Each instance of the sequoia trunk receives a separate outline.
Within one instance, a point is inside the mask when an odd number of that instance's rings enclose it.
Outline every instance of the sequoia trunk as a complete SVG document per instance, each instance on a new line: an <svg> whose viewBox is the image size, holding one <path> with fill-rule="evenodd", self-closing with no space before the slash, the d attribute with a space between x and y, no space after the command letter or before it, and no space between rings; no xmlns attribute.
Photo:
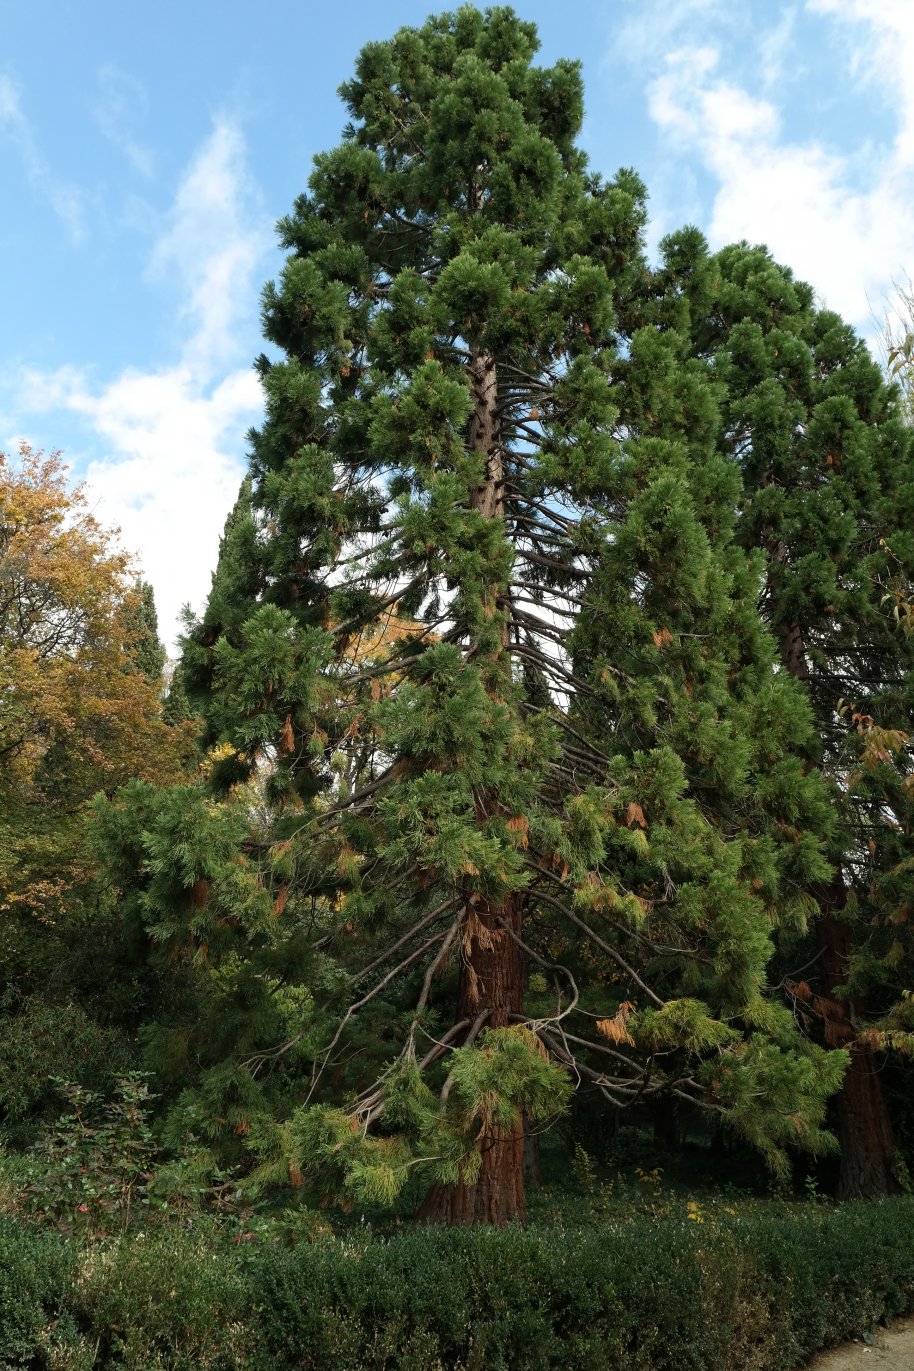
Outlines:
<svg viewBox="0 0 914 1371"><path fill-rule="evenodd" d="M463 931L458 1016L476 1023L484 1012L486 1027L509 1027L523 1013L524 955L511 933L519 936L522 919L522 902L516 897L496 905L480 902L469 909ZM524 1160L524 1121L519 1111L511 1127L505 1128L483 1119L475 1142L481 1155L478 1175L475 1182L433 1186L418 1215L423 1220L454 1225L488 1224L498 1226L525 1219Z"/></svg>
<svg viewBox="0 0 914 1371"><path fill-rule="evenodd" d="M513 895L497 903L477 897L468 904L462 934L458 1018L480 1026L480 1017L485 1028L508 1027L522 1016L525 978L523 953L518 941L522 935L523 899ZM508 1128L483 1119L475 1142L480 1152L480 1168L475 1182L433 1186L420 1209L420 1219L454 1225L485 1224L499 1226L526 1219L524 1178L525 1140L524 1121L520 1112ZM488 354L474 354L468 368L473 406L467 433L468 447L484 456L483 480L471 494L471 503L487 520L504 517L504 462L498 423L496 364ZM490 588L492 605L504 610L507 603L507 588L495 585ZM486 818L486 798L479 803L479 820ZM505 650L509 642L507 621L502 640Z"/></svg>
<svg viewBox="0 0 914 1371"><path fill-rule="evenodd" d="M841 1165L838 1193L840 1199L879 1198L898 1192L899 1186L894 1173L894 1141L874 1052L857 1042L850 1044L851 1061L837 1101L838 1136L841 1149Z"/></svg>

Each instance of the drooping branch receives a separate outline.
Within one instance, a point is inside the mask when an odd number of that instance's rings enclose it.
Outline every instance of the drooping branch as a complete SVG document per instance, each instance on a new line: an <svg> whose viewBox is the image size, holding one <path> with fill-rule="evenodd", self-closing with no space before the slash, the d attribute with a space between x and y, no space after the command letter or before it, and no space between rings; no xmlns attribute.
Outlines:
<svg viewBox="0 0 914 1371"><path fill-rule="evenodd" d="M563 902L543 891L537 888L532 888L529 893L531 898L544 901L560 911L563 915L578 927L617 964L644 993L660 1008L664 1008L664 1002L641 978L630 964L622 957L620 953L603 939Z"/></svg>

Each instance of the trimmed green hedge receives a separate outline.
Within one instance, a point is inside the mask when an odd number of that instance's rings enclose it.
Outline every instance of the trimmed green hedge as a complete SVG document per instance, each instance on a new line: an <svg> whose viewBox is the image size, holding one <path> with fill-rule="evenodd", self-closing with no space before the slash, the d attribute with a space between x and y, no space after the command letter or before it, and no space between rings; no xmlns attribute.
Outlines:
<svg viewBox="0 0 914 1371"><path fill-rule="evenodd" d="M587 1365L610 1371L782 1371L800 1366L820 1347L844 1340L914 1307L914 1201L904 1198L875 1205L759 1205L732 1213L719 1207L699 1209L697 1219L630 1214L591 1228L546 1225L505 1231L409 1229L387 1240L360 1232L285 1249L260 1245L216 1246L192 1235L168 1233L85 1246L0 1221L0 1367L162 1371L281 1371L292 1367L330 1371L558 1371Z"/></svg>
<svg viewBox="0 0 914 1371"><path fill-rule="evenodd" d="M308 1366L320 1371L432 1371L433 1367L496 1371L556 1371L588 1365L615 1371L790 1371L820 1347L849 1338L914 1307L914 1203L906 1200L835 1208L814 1205L766 1206L733 1215L706 1212L703 1222L639 1215L596 1229L535 1228L525 1231L410 1231L382 1243L349 1248L338 1243L292 1249L252 1263L247 1276L260 1323L264 1367Z"/></svg>

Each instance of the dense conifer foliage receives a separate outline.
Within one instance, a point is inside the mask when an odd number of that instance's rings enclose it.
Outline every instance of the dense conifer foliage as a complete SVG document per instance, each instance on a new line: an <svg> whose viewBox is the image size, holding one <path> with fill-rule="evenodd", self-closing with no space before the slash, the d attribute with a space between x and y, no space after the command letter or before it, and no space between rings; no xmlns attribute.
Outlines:
<svg viewBox="0 0 914 1371"><path fill-rule="evenodd" d="M783 672L757 606L763 560L736 541L740 472L720 449L723 386L683 333L649 318L642 187L631 171L602 182L574 144L583 108L577 66L535 67L536 32L507 10L462 10L364 49L344 96L353 119L339 148L317 158L309 189L280 230L290 254L281 279L264 292L265 333L282 360L260 360L269 417L252 439L251 474L228 525L208 611L187 637L179 688L205 719L210 788L127 794L99 819L143 918L158 944L199 963L211 1012L160 1033L209 1066L176 1113L232 1132L260 1155L259 1180L307 1180L346 1199L392 1198L419 1165L434 1183L422 1213L455 1223L522 1217L524 1131L562 1110L573 1081L587 1079L615 1109L667 1095L716 1112L781 1165L785 1144L823 1147L822 1110L845 1065L797 1032L790 1012L765 990L774 928L806 918L816 885L829 880L830 802L806 758L816 747L803 691Z"/></svg>
<svg viewBox="0 0 914 1371"><path fill-rule="evenodd" d="M759 603L787 672L799 683L815 716L814 747L807 755L829 783L837 824L827 848L833 875L816 888L815 950L807 973L787 985L800 1014L815 1017L825 1042L851 1047L851 1063L838 1102L843 1194L875 1196L894 1188L894 1146L874 1049L910 1050L910 1004L901 993L910 978L911 846L912 786L909 730L914 700L914 648L907 615L914 575L914 460L903 408L864 346L835 314L815 307L813 293L761 250L736 245L711 258L697 234L677 235L667 246L664 312L675 310L690 333L695 353L710 358L723 387L723 447L742 475L738 537L743 547L764 551L766 572Z"/></svg>

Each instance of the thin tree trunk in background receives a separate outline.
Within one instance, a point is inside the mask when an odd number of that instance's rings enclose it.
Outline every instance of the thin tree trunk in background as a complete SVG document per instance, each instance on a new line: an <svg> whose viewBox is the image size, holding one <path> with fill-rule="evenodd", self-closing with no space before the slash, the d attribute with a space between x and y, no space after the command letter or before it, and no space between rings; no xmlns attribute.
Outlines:
<svg viewBox="0 0 914 1371"><path fill-rule="evenodd" d="M662 1095L654 1102L651 1108L654 1140L672 1151L678 1151L682 1143L682 1128L678 1101L670 1095Z"/></svg>
<svg viewBox="0 0 914 1371"><path fill-rule="evenodd" d="M862 996L849 1003L836 997L835 990L846 982L848 961L853 945L853 932L848 922L838 916L847 903L847 889L840 874L820 894L821 913L815 928L820 951L825 993L830 1002L829 1017L825 1020L826 1042L832 1046L844 1046L850 1051L851 1060L835 1102L841 1158L838 1192L840 1198L880 1198L899 1190L893 1174L894 1140L877 1064L872 1050L860 1042L853 1022L866 1014ZM783 627L779 636L782 659L791 676L809 686L809 669L801 624L795 623Z"/></svg>
<svg viewBox="0 0 914 1371"><path fill-rule="evenodd" d="M525 1184L531 1189L536 1190L542 1188L542 1174L540 1136L539 1132L535 1131L530 1120L524 1114L524 1160L523 1164Z"/></svg>
<svg viewBox="0 0 914 1371"><path fill-rule="evenodd" d="M853 1020L865 1010L860 997L848 1002L837 998L833 991L846 981L847 960L852 950L852 930L846 922L836 917L832 911L841 908L846 898L843 882L838 878L829 889L830 906L823 901L824 912L817 923L817 935L822 957L822 968L829 1010L825 1023L826 1042L849 1049L851 1060L835 1102L837 1130L841 1153L838 1195L841 1199L882 1198L899 1190L893 1170L895 1146L876 1056L870 1048L860 1041Z"/></svg>

